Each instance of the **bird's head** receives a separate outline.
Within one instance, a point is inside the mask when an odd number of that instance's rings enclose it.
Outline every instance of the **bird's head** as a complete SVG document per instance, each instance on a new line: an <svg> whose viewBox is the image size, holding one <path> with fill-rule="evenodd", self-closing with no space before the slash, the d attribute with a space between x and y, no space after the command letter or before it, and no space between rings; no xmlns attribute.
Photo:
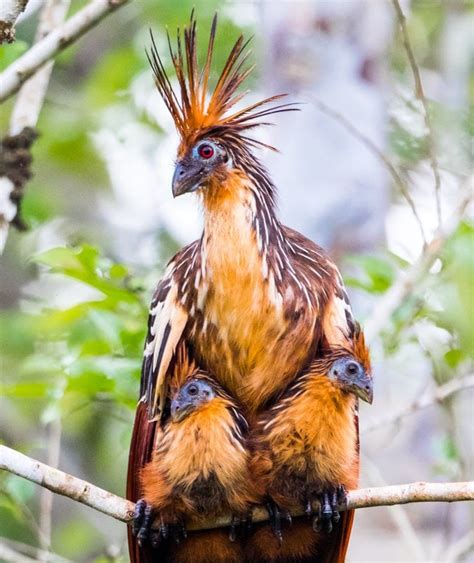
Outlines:
<svg viewBox="0 0 474 563"><path fill-rule="evenodd" d="M241 109L233 108L245 95L237 91L253 69L253 65L245 66L249 52L242 36L238 37L226 61L213 91L208 93L208 86L214 47L217 23L217 16L213 17L205 63L202 68L198 68L196 22L193 10L189 25L183 29L184 40L179 29L175 51L168 36L170 53L178 84L176 91L172 86L152 36L152 48L148 56L155 78L155 84L173 119L180 138L177 161L172 187L174 196L204 188L214 180L221 181L231 167L239 167L235 153L240 151L244 161L248 159L250 146L269 146L246 135L254 127L267 124L259 119L275 113L296 110L295 104L274 104L284 95L277 95L261 100Z"/></svg>
<svg viewBox="0 0 474 563"><path fill-rule="evenodd" d="M371 404L373 400L373 381L371 376L357 360L352 356L345 356L334 361L328 372L329 378L344 391L355 395L366 402Z"/></svg>
<svg viewBox="0 0 474 563"><path fill-rule="evenodd" d="M178 390L171 403L171 419L175 422L179 422L208 403L215 398L216 393L211 383L205 380L195 378L191 378Z"/></svg>

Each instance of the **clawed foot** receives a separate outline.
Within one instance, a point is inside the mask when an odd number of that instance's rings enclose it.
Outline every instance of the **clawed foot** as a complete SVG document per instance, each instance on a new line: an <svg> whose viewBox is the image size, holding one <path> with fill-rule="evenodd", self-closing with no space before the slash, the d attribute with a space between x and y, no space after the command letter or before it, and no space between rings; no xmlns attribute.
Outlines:
<svg viewBox="0 0 474 563"><path fill-rule="evenodd" d="M170 519L165 520L162 514L154 510L152 506L147 503L145 499L141 499L136 503L133 523L132 528L133 535L137 537L139 545L143 546L148 540L155 549L165 540L169 538L174 540L178 544L187 537L187 533L184 523L175 515ZM158 528L152 528L154 522L156 517L159 517L160 522Z"/></svg>
<svg viewBox="0 0 474 563"><path fill-rule="evenodd" d="M312 495L308 497L305 511L308 516L312 518L313 529L318 532L322 531L327 533L331 533L334 526L340 521L340 514L337 506L346 504L346 490L342 485L334 488L328 489L316 495ZM312 500L318 501L318 507L316 511L313 511Z"/></svg>
<svg viewBox="0 0 474 563"><path fill-rule="evenodd" d="M229 537L230 541L235 542L238 537L244 537L248 536L251 530L252 526L252 512L250 509L247 513L239 515L232 515Z"/></svg>
<svg viewBox="0 0 474 563"><path fill-rule="evenodd" d="M274 501L270 501L266 503L266 508L269 515L270 525L273 532L275 536L281 545L283 540L282 527L282 521L286 521L290 525L292 524L292 520L291 515L288 510L280 508Z"/></svg>

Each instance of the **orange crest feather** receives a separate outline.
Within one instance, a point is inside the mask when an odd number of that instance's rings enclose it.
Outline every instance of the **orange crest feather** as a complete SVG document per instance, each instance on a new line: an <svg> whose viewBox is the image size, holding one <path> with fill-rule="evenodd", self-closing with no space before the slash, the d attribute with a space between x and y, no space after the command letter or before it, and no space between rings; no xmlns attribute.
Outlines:
<svg viewBox="0 0 474 563"><path fill-rule="evenodd" d="M244 97L246 92L238 93L238 89L252 71L255 66L244 67L250 53L245 51L249 41L244 42L242 35L238 38L229 55L215 87L207 104L206 97L211 67L217 24L217 14L213 17L205 64L199 73L197 61L196 21L192 10L189 26L184 28L184 49L180 30L177 31L177 47L174 51L168 34L168 44L179 87L180 97L174 91L159 54L152 34L151 38L152 42L151 53L147 55L154 74L157 88L173 118L182 143L187 147L194 143L199 136L215 129L239 132L261 125L267 124L255 120L275 113L298 110L290 103L265 108L261 107L287 95L282 94L269 97L229 114L229 110ZM245 138L249 143L267 146L253 139Z"/></svg>

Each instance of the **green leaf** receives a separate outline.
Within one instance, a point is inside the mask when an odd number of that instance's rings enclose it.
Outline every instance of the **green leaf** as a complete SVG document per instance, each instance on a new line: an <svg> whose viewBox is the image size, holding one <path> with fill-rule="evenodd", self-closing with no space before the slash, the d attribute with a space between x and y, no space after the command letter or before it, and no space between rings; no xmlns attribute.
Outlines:
<svg viewBox="0 0 474 563"><path fill-rule="evenodd" d="M14 43L7 45L3 45L0 49L0 71L4 70L18 58L24 53L26 52L29 46L27 42L16 39Z"/></svg>
<svg viewBox="0 0 474 563"><path fill-rule="evenodd" d="M444 358L449 367L454 368L455 368L465 359L465 355L462 349L452 349L445 353Z"/></svg>

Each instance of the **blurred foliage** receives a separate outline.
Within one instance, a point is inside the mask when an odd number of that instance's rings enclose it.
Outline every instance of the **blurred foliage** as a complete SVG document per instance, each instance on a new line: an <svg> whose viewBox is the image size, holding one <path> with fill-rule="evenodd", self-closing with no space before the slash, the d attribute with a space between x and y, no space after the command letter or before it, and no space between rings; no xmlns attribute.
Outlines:
<svg viewBox="0 0 474 563"><path fill-rule="evenodd" d="M100 193L110 190L105 165L92 140L104 116L116 107L159 132L160 124L152 123L134 103L131 92L133 82L141 73L150 73L144 50L150 43L147 28L152 28L159 48L166 44L165 23L172 32L188 20L194 1L143 0L120 10L83 40L60 54L38 126L41 136L33 150L35 175L28 187L22 208L33 235L11 234L3 271L12 272L13 281L2 292L2 321L0 325L0 353L2 366L0 423L15 421L2 431L2 441L32 455L44 458L47 423L62 421L62 463L67 470L122 495L133 412L137 398L140 367L150 291L163 266L161 256L170 256L176 243L165 231L154 244L156 270L149 276L120 263L94 212ZM439 382L460 375L474 349L472 281L474 276L473 227L464 222L445 247L436 271L432 272L396 312L381 336L385 355L395 354L404 343L419 340L413 327L422 321L445 332L445 345L425 348ZM398 37L391 52L391 67L404 111L393 114L389 130L390 154L404 172L409 174L427 155L427 141L419 106L406 92L411 92L411 73ZM74 560L119 561L108 554L110 528L95 527L93 517L69 503L53 527L53 550ZM37 487L12 475L0 475L0 519L3 536L35 545L37 540ZM440 147L440 165L463 172L470 167L470 137L473 128L468 111L429 101L430 111ZM350 273L346 278L347 285L367 293L373 301L384 295L408 264L402 257L387 253L349 257ZM439 39L446 19L446 5L415 0L408 26L418 62L428 68L436 68ZM199 3L199 24L208 29L216 7L221 9L214 69L221 68L233 42L240 31L217 0ZM459 469L459 453L451 435L447 432L433 446L434 472L449 478ZM34 25L28 20L17 32L18 42L0 50L0 68L5 68L28 48L34 35ZM33 242L60 216L65 244L44 243L48 250L35 255ZM7 131L10 101L0 115L0 126ZM42 292L28 292L31 280L41 283ZM72 2L75 12L86 2ZM206 33L199 35L201 46L207 41Z"/></svg>

